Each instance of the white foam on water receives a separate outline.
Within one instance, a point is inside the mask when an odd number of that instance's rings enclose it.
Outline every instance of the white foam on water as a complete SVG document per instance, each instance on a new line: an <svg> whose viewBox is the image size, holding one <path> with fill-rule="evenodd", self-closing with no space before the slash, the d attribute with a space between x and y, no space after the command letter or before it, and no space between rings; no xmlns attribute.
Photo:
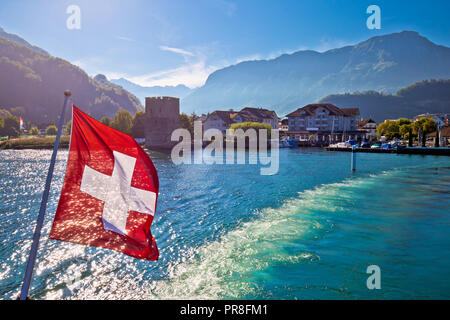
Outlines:
<svg viewBox="0 0 450 320"><path fill-rule="evenodd" d="M291 244L300 241L304 237L314 235L332 227L332 223L320 215L336 215L346 208L339 203L351 201L352 196L374 183L381 177L392 173L384 172L378 175L319 186L314 189L300 192L298 197L286 200L280 208L264 208L254 220L244 223L216 240L199 247L185 252L183 261L169 264L169 277L161 280L148 280L143 278L133 264L127 264L127 270L107 270L99 269L97 273L82 280L80 289L68 298L85 299L202 299L238 298L257 293L258 289L255 282L251 280L253 272L261 272L275 264L292 264L313 263L321 258L313 252L302 249L293 254ZM114 265L114 260L120 260L120 254L115 254L109 263ZM50 292L45 298L55 298L55 292Z"/></svg>

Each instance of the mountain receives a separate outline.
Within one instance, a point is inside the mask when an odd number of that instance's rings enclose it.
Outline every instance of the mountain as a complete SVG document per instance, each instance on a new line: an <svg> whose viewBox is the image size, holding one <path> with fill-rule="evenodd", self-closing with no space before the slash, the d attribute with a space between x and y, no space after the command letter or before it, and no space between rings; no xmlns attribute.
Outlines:
<svg viewBox="0 0 450 320"><path fill-rule="evenodd" d="M123 78L110 80L113 83L118 85L139 97L142 103L145 104L145 97L160 96L168 96L177 97L182 99L192 92L192 90L184 85L170 86L152 86L148 87L144 86L141 86Z"/></svg>
<svg viewBox="0 0 450 320"><path fill-rule="evenodd" d="M72 92L73 102L83 110L98 118L106 115L111 117L120 109L125 109L133 113L143 108L137 98L119 86L107 86L91 78L81 69L62 59L53 57L47 54L42 54L24 45L0 38L0 108L23 110L21 115L24 120L37 124L47 124L58 119L64 98L63 91L69 88ZM71 118L69 113L67 119Z"/></svg>
<svg viewBox="0 0 450 320"><path fill-rule="evenodd" d="M359 107L361 114L365 117L370 117L378 123L388 119L396 119L402 117L412 118L417 115L427 113L450 113L450 80L436 80L432 79L419 82L398 90L396 94L386 94L374 91L330 95L320 100L319 103L331 103L341 107Z"/></svg>
<svg viewBox="0 0 450 320"><path fill-rule="evenodd" d="M42 49L36 46L34 46L29 43L25 40L17 35L8 33L6 32L0 26L0 38L4 39L9 40L22 45L37 52L38 53L45 55L49 55L49 53Z"/></svg>
<svg viewBox="0 0 450 320"><path fill-rule="evenodd" d="M292 54L285 54L271 60L247 61L215 71L208 78L204 86L199 88L182 100L181 105L183 111L201 113L219 109L239 108L243 106L267 107L275 109L280 116L301 106L312 103L329 94L371 90L392 93L411 83L432 78L450 78L450 48L434 44L426 38L413 31L402 32L374 37L355 45L331 50L321 53L314 51L299 51Z"/></svg>

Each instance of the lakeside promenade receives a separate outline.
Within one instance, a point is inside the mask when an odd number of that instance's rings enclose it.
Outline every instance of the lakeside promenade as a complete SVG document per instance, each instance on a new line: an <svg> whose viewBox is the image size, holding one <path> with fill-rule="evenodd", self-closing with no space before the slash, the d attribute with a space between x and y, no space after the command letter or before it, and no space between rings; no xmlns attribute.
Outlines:
<svg viewBox="0 0 450 320"><path fill-rule="evenodd" d="M450 148L446 147L406 147L404 148L391 149L371 148L357 148L353 151L357 152L372 153L383 153L402 154L406 154L429 155L437 155L450 156ZM335 151L348 152L352 152L353 150L352 148L328 147L324 147L328 151Z"/></svg>

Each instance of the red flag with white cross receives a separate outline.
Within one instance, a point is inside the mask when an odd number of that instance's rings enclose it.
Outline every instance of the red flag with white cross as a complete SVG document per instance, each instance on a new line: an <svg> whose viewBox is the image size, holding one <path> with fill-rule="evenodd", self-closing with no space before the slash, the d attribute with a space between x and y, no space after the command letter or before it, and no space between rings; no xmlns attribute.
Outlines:
<svg viewBox="0 0 450 320"><path fill-rule="evenodd" d="M50 235L51 239L112 249L136 258L148 260L157 260L159 255L158 249L150 229L156 209L159 185L157 172L149 156L132 137L97 121L73 106L73 115L71 139L65 179Z"/></svg>

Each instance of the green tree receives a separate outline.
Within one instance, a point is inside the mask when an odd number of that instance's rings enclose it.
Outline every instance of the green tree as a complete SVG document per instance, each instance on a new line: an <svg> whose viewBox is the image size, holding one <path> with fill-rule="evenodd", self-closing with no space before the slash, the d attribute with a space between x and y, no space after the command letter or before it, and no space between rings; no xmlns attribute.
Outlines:
<svg viewBox="0 0 450 320"><path fill-rule="evenodd" d="M20 132L20 127L18 118L10 114L8 114L4 119L3 135L6 136L15 137L19 136Z"/></svg>
<svg viewBox="0 0 450 320"><path fill-rule="evenodd" d="M4 134L3 135L4 129L4 120L2 116L0 114L0 136L1 138Z"/></svg>
<svg viewBox="0 0 450 320"><path fill-rule="evenodd" d="M58 131L57 127L55 125L51 125L46 128L46 135L51 136L56 136Z"/></svg>
<svg viewBox="0 0 450 320"><path fill-rule="evenodd" d="M193 122L191 117L185 113L181 113L180 116L180 127L184 129L187 129L193 136Z"/></svg>
<svg viewBox="0 0 450 320"><path fill-rule="evenodd" d="M411 124L411 120L406 118L399 118L396 122L399 126Z"/></svg>
<svg viewBox="0 0 450 320"><path fill-rule="evenodd" d="M249 129L254 129L258 132L261 128L267 130L267 137L270 138L271 136L271 131L272 127L270 124L266 124L257 122L244 122L240 123L233 123L230 127L230 128L236 130L241 128L244 132ZM259 135L258 138L259 140Z"/></svg>
<svg viewBox="0 0 450 320"><path fill-rule="evenodd" d="M30 130L30 134L34 136L36 136L40 134L40 133L39 129L35 126L36 127L32 127Z"/></svg>
<svg viewBox="0 0 450 320"><path fill-rule="evenodd" d="M273 127L269 124L267 124L256 122L244 122L240 123L233 123L230 128L235 130L238 129L243 129L244 131L251 128L257 130L262 129L271 130L272 128Z"/></svg>
<svg viewBox="0 0 450 320"><path fill-rule="evenodd" d="M400 124L399 130L400 136L404 139L409 139L410 131L412 136L412 131L413 125L411 123L407 124L406 123L401 125Z"/></svg>
<svg viewBox="0 0 450 320"><path fill-rule="evenodd" d="M126 134L131 134L132 122L132 117L129 111L125 110L119 110L119 112L115 114L114 120L112 121L111 126L116 129Z"/></svg>
<svg viewBox="0 0 450 320"><path fill-rule="evenodd" d="M413 126L414 130L413 133L417 135L421 130L422 134L421 138L422 142L422 147L425 147L426 139L426 134L433 132L437 130L437 126L435 121L433 119L425 117L423 117L418 120L414 122Z"/></svg>
<svg viewBox="0 0 450 320"><path fill-rule="evenodd" d="M145 136L145 131L146 115L145 111L140 111L136 112L132 120L132 127L131 132L133 137L136 138L144 138Z"/></svg>
<svg viewBox="0 0 450 320"><path fill-rule="evenodd" d="M72 121L70 120L66 125L65 133L66 135L70 135L71 133Z"/></svg>
<svg viewBox="0 0 450 320"><path fill-rule="evenodd" d="M399 138L401 137L399 124L395 121L388 120L379 124L377 127L377 134L379 137L384 136L388 139Z"/></svg>
<svg viewBox="0 0 450 320"><path fill-rule="evenodd" d="M111 126L112 119L110 117L106 116L105 116L101 118L100 122L108 126Z"/></svg>

